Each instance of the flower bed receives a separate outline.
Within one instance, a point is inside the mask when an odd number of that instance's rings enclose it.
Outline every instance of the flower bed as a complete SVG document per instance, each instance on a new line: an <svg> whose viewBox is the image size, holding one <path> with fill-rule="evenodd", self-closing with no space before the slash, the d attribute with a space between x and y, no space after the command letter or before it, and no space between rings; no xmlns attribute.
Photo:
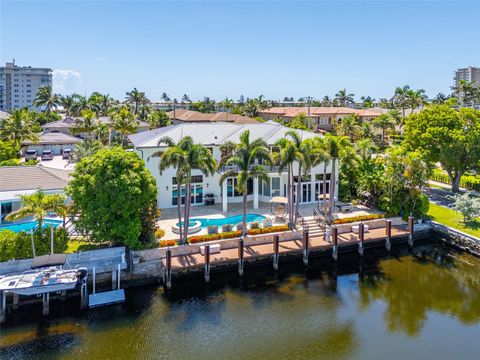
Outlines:
<svg viewBox="0 0 480 360"><path fill-rule="evenodd" d="M188 243L193 244L198 243L218 240L229 239L239 237L242 235L242 231L233 231L229 232L224 232L216 234L212 234L193 236L188 239ZM278 232L283 232L289 230L288 225L282 225L280 226L274 226L265 228L253 229L248 230L248 235L257 235Z"/></svg>
<svg viewBox="0 0 480 360"><path fill-rule="evenodd" d="M177 245L177 241L175 240L162 240L159 242L159 246L162 247L168 247L175 246Z"/></svg>
<svg viewBox="0 0 480 360"><path fill-rule="evenodd" d="M356 222L380 219L384 218L386 216L383 214L373 214L369 215L362 215L351 217L336 219L333 222L333 224L343 224Z"/></svg>

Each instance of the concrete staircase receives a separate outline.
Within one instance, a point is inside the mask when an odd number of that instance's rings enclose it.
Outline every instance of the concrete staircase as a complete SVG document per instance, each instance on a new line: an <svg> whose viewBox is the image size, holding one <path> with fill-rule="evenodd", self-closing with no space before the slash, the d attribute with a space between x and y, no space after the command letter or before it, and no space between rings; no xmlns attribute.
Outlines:
<svg viewBox="0 0 480 360"><path fill-rule="evenodd" d="M312 238L319 237L323 237L324 232L313 217L305 219L305 223L308 227L309 231L309 237Z"/></svg>

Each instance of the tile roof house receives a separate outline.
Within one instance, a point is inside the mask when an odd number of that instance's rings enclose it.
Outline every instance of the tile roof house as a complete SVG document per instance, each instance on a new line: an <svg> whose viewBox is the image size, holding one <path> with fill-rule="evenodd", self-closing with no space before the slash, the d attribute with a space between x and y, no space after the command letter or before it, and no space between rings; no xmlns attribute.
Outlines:
<svg viewBox="0 0 480 360"><path fill-rule="evenodd" d="M221 145L230 141L238 143L241 134L247 129L250 133L250 140L263 139L273 152L273 145L280 139L285 138L288 131L296 131L302 139L306 139L320 137L321 135L312 132L288 128L274 121L240 124L220 122L196 123L186 122L131 135L129 139L138 155L145 161L146 166L155 178L158 190L157 203L158 207L163 208L175 207L177 203L178 186L176 180L176 169L169 168L159 172L159 158L152 155L166 148L166 144L159 142L162 138L169 137L176 143L186 136L190 136L196 144L200 144L210 149L218 163L221 158ZM200 205L204 203L204 194L212 195L216 202L222 203L223 211L227 211L229 203L242 202L242 197L236 189L236 177L227 178L221 185L219 181L221 174L227 170L236 170L235 166L219 168L212 176L205 176L199 171L192 172L192 205ZM286 196L287 176L286 172L279 173L278 167L265 166L269 178L268 182L263 182L256 179L250 179L248 186L249 192L248 201L252 201L254 210L259 207L259 201L268 202L274 196ZM323 191L323 164L319 164L308 171L300 180L301 194L300 203L314 203L317 199L317 195ZM330 179L331 168L332 164L328 164L326 177ZM181 201L185 201L183 190L182 192ZM295 175L298 169L295 163L294 168ZM328 184L326 190L327 194L329 190Z"/></svg>
<svg viewBox="0 0 480 360"><path fill-rule="evenodd" d="M68 182L72 170L64 170L48 168L40 165L35 166L11 166L1 167L0 176L0 224L7 214L18 209L21 205L20 195L28 195L41 190L48 194L57 193L64 193L64 189Z"/></svg>
<svg viewBox="0 0 480 360"><path fill-rule="evenodd" d="M178 110L168 112L167 114L174 124L177 124L185 122L206 123L219 122L224 122L240 124L249 123L258 123L258 121L250 117L226 112L208 113L204 113L196 111L184 109L176 109Z"/></svg>
<svg viewBox="0 0 480 360"><path fill-rule="evenodd" d="M346 107L310 107L310 115L312 123L312 130L316 132L327 131L331 130L340 122L342 118L355 114L359 116L361 121L369 121L387 111L384 109L354 109ZM266 120L273 120L280 119L284 122L288 123L294 117L302 113L306 115L308 114L308 107L273 107L271 108L260 111L260 116Z"/></svg>

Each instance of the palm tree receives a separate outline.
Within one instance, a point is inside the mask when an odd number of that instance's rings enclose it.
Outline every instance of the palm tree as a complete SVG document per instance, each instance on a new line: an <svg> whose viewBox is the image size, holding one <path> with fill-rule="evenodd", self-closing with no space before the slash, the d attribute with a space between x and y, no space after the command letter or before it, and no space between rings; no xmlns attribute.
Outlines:
<svg viewBox="0 0 480 360"><path fill-rule="evenodd" d="M408 95L407 95L410 88L408 85L404 85L406 86L396 88L395 91L394 95L391 100L394 107L398 108L402 110L403 117L405 117L405 110L408 106Z"/></svg>
<svg viewBox="0 0 480 360"><path fill-rule="evenodd" d="M220 184L223 184L226 179L230 177L237 177L237 190L242 193L243 197L242 237L246 235L247 228L246 215L248 188L248 183L250 179L256 179L267 182L269 179L264 166L256 163L256 160L259 160L270 165L271 161L269 150L265 141L261 138L251 141L249 130L245 130L240 136L240 142L236 144L229 142L222 145L222 153L224 149L229 149L232 151L227 151L221 161L220 165L233 166L237 168L223 172L220 178ZM222 195L227 197L227 194Z"/></svg>
<svg viewBox="0 0 480 360"><path fill-rule="evenodd" d="M471 101L472 101L475 96L475 90L476 92L475 86L474 84L465 80L459 80L457 84L451 88L456 96L460 99L460 102L462 106L464 106Z"/></svg>
<svg viewBox="0 0 480 360"><path fill-rule="evenodd" d="M76 116L80 116L80 115L84 109L85 110L90 109L88 101L86 97L75 93L72 96L74 100L74 102L71 108L71 115Z"/></svg>
<svg viewBox="0 0 480 360"><path fill-rule="evenodd" d="M106 123L101 122L99 123L98 123L94 131L98 141L105 145L106 144L110 142L110 134L111 130L110 126Z"/></svg>
<svg viewBox="0 0 480 360"><path fill-rule="evenodd" d="M314 154L316 154L316 158L313 165L318 165L319 163L323 163L323 170L322 191L323 205L324 209L323 212L326 216L327 211L326 190L327 179L326 178L327 167L330 162L330 157L327 146L327 142L325 137L315 137L313 141L314 141L313 148L314 146ZM320 194L316 194L317 197Z"/></svg>
<svg viewBox="0 0 480 360"><path fill-rule="evenodd" d="M68 95L66 96L62 96L60 99L60 103L62 107L63 107L65 111L66 117L69 117L73 115L73 109L72 111L75 101L75 99L73 95Z"/></svg>
<svg viewBox="0 0 480 360"><path fill-rule="evenodd" d="M166 102L170 102L171 100L169 96L166 92L163 92L161 96L161 99Z"/></svg>
<svg viewBox="0 0 480 360"><path fill-rule="evenodd" d="M357 132L357 137L360 139L373 139L374 137L374 132L372 124L370 121L365 121L367 122L362 122Z"/></svg>
<svg viewBox="0 0 480 360"><path fill-rule="evenodd" d="M202 145L198 144L194 144L193 139L189 136L185 136L176 144L171 138L167 137L159 139L159 146L165 144L169 147L164 151L154 153L152 156L160 158L159 167L160 172L170 167L176 168L177 192L177 206L179 222L180 240L182 244L186 241L188 234L191 198L191 179L193 171L200 171L205 177L212 176L215 172L217 165L215 159L210 151ZM185 198L183 236L181 226L182 222L181 209L181 193L183 184L185 184Z"/></svg>
<svg viewBox="0 0 480 360"><path fill-rule="evenodd" d="M59 95L53 93L53 90L51 86L42 86L37 90L36 98L33 100L33 104L38 107L45 107L46 113L50 113L52 108L56 109L60 103L60 99Z"/></svg>
<svg viewBox="0 0 480 360"><path fill-rule="evenodd" d="M321 106L328 107L332 106L332 101L329 97L328 95L327 95L323 97L321 102Z"/></svg>
<svg viewBox="0 0 480 360"><path fill-rule="evenodd" d="M85 144L91 138L91 134L95 131L97 125L96 122L96 116L93 111L89 109L85 109L80 113L81 117L75 119L71 130L73 134L85 134Z"/></svg>
<svg viewBox="0 0 480 360"><path fill-rule="evenodd" d="M336 178L336 163L340 156L343 151L347 148L351 147L351 143L350 143L348 138L343 136L335 136L327 133L325 137L325 147L328 153L328 156L332 163L332 168L330 181L329 204L328 215L327 220L330 225L333 219L333 212L335 204Z"/></svg>
<svg viewBox="0 0 480 360"><path fill-rule="evenodd" d="M341 123L337 124L336 129L337 134L343 136L348 136L353 143L354 135L358 133L360 128L359 124L358 117L354 115L346 116L346 117L342 119Z"/></svg>
<svg viewBox="0 0 480 360"><path fill-rule="evenodd" d="M112 115L112 127L118 132L122 135L122 145L126 145L126 139L127 135L131 134L136 132L138 128L138 124L136 120L134 115L127 106L122 106L119 110L115 111Z"/></svg>
<svg viewBox="0 0 480 360"><path fill-rule="evenodd" d="M16 110L6 119L2 122L0 129L0 138L4 140L8 140L13 142L18 148L22 141L26 140L30 140L34 142L38 140L38 133L41 131L37 123L33 121L32 116L28 109L25 108Z"/></svg>
<svg viewBox="0 0 480 360"><path fill-rule="evenodd" d="M416 108L420 107L426 103L427 97L425 94L425 90L422 89L416 90L411 89L407 91L406 95L408 104L412 110L416 109Z"/></svg>
<svg viewBox="0 0 480 360"><path fill-rule="evenodd" d="M188 95L186 94L184 94L182 98L182 102L191 103L191 101Z"/></svg>
<svg viewBox="0 0 480 360"><path fill-rule="evenodd" d="M359 99L363 102L362 103L363 108L373 108L375 105L375 99L369 96L363 96Z"/></svg>
<svg viewBox="0 0 480 360"><path fill-rule="evenodd" d="M382 142L385 142L386 132L389 129L393 129L395 126L395 120L388 114L382 114L374 119L372 122L373 126L374 127L382 130Z"/></svg>
<svg viewBox="0 0 480 360"><path fill-rule="evenodd" d="M41 229L43 224L43 220L49 211L54 211L63 207L66 197L62 194L51 194L47 195L41 191L27 195L20 195L22 206L20 209L11 213L6 217L7 221L15 221L32 215L37 221L39 230Z"/></svg>
<svg viewBox="0 0 480 360"><path fill-rule="evenodd" d="M442 93L438 93L433 101L433 103L438 104L445 104L446 102L450 97Z"/></svg>
<svg viewBox="0 0 480 360"><path fill-rule="evenodd" d="M335 94L335 100L339 106L347 106L351 104L354 104L354 94L352 93L347 93L347 91L345 88L340 90Z"/></svg>
<svg viewBox="0 0 480 360"><path fill-rule="evenodd" d="M138 115L139 107L142 105L148 104L150 102L148 98L146 97L145 93L140 91L135 88L131 91L126 93L126 102L129 104L134 104L134 113Z"/></svg>
<svg viewBox="0 0 480 360"><path fill-rule="evenodd" d="M233 100L226 97L224 101L222 101L220 105L224 108L225 112L225 121L229 120L228 119L228 115L229 111L233 106L234 105Z"/></svg>

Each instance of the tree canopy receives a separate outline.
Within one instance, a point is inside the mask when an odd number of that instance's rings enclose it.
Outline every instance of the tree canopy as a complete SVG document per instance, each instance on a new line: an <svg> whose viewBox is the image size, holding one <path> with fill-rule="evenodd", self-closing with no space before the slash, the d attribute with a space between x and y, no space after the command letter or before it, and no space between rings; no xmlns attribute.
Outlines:
<svg viewBox="0 0 480 360"><path fill-rule="evenodd" d="M76 228L90 233L92 240L100 242L110 241L114 244L122 244L134 249L138 249L148 246L153 240L155 227L157 187L153 177L145 166L143 161L134 152L128 152L121 148L102 149L92 155L81 160L75 168L67 191L74 203L73 209L79 216L75 223Z"/></svg>

